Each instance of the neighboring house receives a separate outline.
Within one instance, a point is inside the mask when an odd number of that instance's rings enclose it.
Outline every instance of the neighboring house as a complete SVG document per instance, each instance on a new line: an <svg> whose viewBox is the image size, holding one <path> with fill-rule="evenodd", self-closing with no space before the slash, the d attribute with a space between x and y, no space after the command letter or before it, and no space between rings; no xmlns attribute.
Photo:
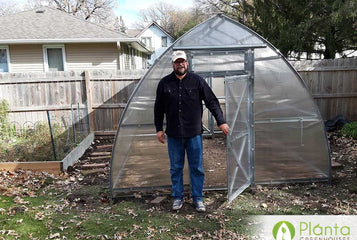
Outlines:
<svg viewBox="0 0 357 240"><path fill-rule="evenodd" d="M159 25L156 22L152 22L146 26L144 29L140 30L133 29L128 31L128 34L136 37L140 39L146 46L148 48L154 52L149 56L148 61L149 65L152 65L159 56L173 43L174 39L172 36Z"/></svg>
<svg viewBox="0 0 357 240"><path fill-rule="evenodd" d="M139 39L106 28L97 24L92 23L58 10L47 7L42 7L37 9L22 12L7 16L0 17L0 72L9 72L13 73L24 72L68 71L87 70L124 70L147 69L147 57L152 53Z"/></svg>

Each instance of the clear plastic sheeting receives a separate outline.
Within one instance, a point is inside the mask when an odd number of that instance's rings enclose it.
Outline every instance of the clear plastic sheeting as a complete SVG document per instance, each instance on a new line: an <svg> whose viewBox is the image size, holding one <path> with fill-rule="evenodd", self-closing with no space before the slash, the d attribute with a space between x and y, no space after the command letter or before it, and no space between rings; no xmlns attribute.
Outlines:
<svg viewBox="0 0 357 240"><path fill-rule="evenodd" d="M157 86L161 78L172 72L171 55L174 50L185 50L189 59L189 69L204 77L218 97L231 129L227 139L227 152L224 157L227 162L225 171L206 172L205 188L215 189L228 188L229 202L251 184L270 183L281 183L295 181L330 181L330 164L329 149L322 120L317 107L303 81L282 55L264 39L243 25L222 15L217 15L197 26L178 39L152 66L138 84L129 101L120 121L114 145L111 162L110 190L113 199L122 191L161 188L168 188L171 184L169 172L169 162L166 144L162 144L157 141L153 112ZM213 125L211 115L205 112L203 118L203 124L209 128ZM184 183L189 184L188 175L186 171ZM213 126L215 131L208 131L209 135L217 132L217 127Z"/></svg>

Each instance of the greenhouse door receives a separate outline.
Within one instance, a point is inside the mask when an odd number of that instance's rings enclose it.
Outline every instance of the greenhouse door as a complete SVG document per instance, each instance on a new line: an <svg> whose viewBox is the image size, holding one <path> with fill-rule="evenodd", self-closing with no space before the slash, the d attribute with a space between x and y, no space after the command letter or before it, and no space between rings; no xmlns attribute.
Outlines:
<svg viewBox="0 0 357 240"><path fill-rule="evenodd" d="M254 132L252 128L253 116L253 77L249 75L243 75L239 76L230 76L225 78L226 111L226 120L230 127L230 131L227 137L227 168L228 200L230 202L248 187L249 187L253 180L254 142Z"/></svg>
<svg viewBox="0 0 357 240"><path fill-rule="evenodd" d="M206 79L211 88L213 79L217 82L224 80L225 83L223 89L226 108L226 120L230 128L227 138L227 177L228 199L230 202L254 182L254 148L255 144L254 137L254 116L253 112L254 96L254 48L266 47L265 45L247 46L238 46L232 46L219 48L203 46L199 48L191 47L173 49L176 50L184 50L188 52L189 64L189 69L193 71ZM209 133L214 134L213 127L209 129ZM213 126L213 121L209 125Z"/></svg>

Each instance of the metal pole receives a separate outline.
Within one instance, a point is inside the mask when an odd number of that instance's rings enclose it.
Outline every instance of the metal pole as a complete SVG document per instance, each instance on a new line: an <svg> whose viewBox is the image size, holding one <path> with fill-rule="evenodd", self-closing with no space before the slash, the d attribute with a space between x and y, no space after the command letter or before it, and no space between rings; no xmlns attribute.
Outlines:
<svg viewBox="0 0 357 240"><path fill-rule="evenodd" d="M71 120L72 126L73 138L73 142L75 145L76 141L76 137L75 128L74 117L73 104L71 104Z"/></svg>
<svg viewBox="0 0 357 240"><path fill-rule="evenodd" d="M249 142L250 143L249 150L249 156L251 175L251 184L253 188L255 185L255 129L254 108L254 49L248 49L246 53L245 54L245 60L244 69L248 72L250 76L248 82L249 86L248 93L248 105L249 123L249 127L248 125L250 139Z"/></svg>
<svg viewBox="0 0 357 240"><path fill-rule="evenodd" d="M51 124L49 112L49 110L46 110L47 114L48 121L50 133L52 146L53 150L54 160L57 161L55 148L53 136Z"/></svg>
<svg viewBox="0 0 357 240"><path fill-rule="evenodd" d="M79 102L77 102L77 112L78 122L79 134L81 134L81 128L80 119L80 115Z"/></svg>
<svg viewBox="0 0 357 240"><path fill-rule="evenodd" d="M214 121L212 113L208 110L208 122L210 133L212 137L213 139L214 137ZM209 77L208 80L208 84L212 90L213 92L213 81L212 77Z"/></svg>

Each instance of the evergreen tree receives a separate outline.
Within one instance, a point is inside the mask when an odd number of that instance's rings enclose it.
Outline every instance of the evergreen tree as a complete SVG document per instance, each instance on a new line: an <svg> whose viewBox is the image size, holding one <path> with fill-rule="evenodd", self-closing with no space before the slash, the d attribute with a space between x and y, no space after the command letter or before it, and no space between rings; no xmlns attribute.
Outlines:
<svg viewBox="0 0 357 240"><path fill-rule="evenodd" d="M282 52L285 56L299 59L302 57L311 58L314 56L320 56L326 58L335 58L337 53L342 54L347 50L357 50L357 1L353 0L246 0L206 0L213 11L223 13L241 22L254 30L270 42ZM203 5L203 0L197 0L202 2Z"/></svg>
<svg viewBox="0 0 357 240"><path fill-rule="evenodd" d="M251 14L251 27L263 36L279 49L286 56L294 57L300 59L304 52L307 58L311 58L313 54L322 56L327 59L330 58L335 58L337 53L342 54L346 50L356 50L356 26L357 2L353 0L301 0L297 1L291 0L255 0L251 5L245 4L245 10Z"/></svg>
<svg viewBox="0 0 357 240"><path fill-rule="evenodd" d="M114 30L124 33L126 33L128 28L126 26L122 17L121 15L120 17L116 17L115 19L114 26Z"/></svg>

